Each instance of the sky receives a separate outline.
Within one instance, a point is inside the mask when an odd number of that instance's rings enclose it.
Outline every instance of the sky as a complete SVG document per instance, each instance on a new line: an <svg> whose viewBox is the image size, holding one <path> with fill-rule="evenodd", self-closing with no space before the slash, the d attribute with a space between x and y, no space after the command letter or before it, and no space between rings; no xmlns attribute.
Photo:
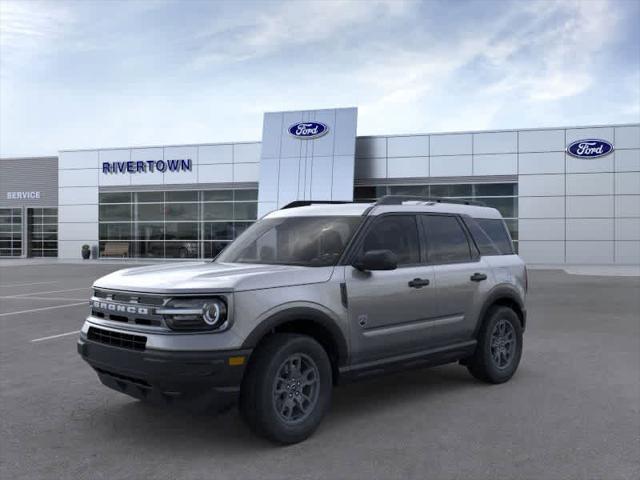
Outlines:
<svg viewBox="0 0 640 480"><path fill-rule="evenodd" d="M358 106L358 135L418 133L640 122L640 0L424 1L332 1L259 2L151 1L0 1L0 153L1 157L51 155L65 149L261 140L263 112Z"/></svg>

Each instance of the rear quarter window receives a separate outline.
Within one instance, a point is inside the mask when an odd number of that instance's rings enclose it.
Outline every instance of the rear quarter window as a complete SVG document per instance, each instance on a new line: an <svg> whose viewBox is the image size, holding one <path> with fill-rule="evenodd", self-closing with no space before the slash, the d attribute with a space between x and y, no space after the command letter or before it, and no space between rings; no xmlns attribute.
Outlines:
<svg viewBox="0 0 640 480"><path fill-rule="evenodd" d="M480 251L481 255L509 255L514 254L514 248L506 226L502 219L481 219L465 218L465 222L475 241Z"/></svg>

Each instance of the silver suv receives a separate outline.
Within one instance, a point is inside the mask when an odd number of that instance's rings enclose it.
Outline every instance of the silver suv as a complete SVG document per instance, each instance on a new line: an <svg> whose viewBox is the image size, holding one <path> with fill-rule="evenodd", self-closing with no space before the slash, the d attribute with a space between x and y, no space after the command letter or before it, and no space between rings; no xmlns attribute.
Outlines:
<svg viewBox="0 0 640 480"><path fill-rule="evenodd" d="M208 407L239 399L240 412L254 431L282 444L303 441L314 431L329 408L333 385L395 370L460 362L475 378L494 384L509 380L519 365L526 322L525 298L527 278L524 262L516 255L505 223L497 210L464 202L388 195L374 204L296 202L261 218L213 261L132 268L115 272L95 281L90 314L83 326L77 349L106 386L140 399Z"/></svg>

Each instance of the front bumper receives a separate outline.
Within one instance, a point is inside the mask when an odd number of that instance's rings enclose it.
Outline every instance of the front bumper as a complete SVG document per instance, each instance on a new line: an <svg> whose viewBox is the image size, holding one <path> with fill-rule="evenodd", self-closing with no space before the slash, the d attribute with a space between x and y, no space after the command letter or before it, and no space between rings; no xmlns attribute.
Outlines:
<svg viewBox="0 0 640 480"><path fill-rule="evenodd" d="M221 407L235 400L239 392L245 368L251 353L250 349L219 351L172 351L150 350L139 351L104 344L90 340L83 333L77 343L78 354L96 371L101 382L110 388L137 398L157 403L174 403L197 409Z"/></svg>

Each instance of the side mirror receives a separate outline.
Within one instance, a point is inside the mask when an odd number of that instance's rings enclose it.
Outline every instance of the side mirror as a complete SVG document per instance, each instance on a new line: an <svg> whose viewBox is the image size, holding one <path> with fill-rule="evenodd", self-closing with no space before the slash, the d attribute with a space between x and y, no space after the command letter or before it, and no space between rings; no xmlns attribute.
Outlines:
<svg viewBox="0 0 640 480"><path fill-rule="evenodd" d="M361 271L393 270L397 268L397 257L391 250L371 250L364 253L353 265L353 267Z"/></svg>

